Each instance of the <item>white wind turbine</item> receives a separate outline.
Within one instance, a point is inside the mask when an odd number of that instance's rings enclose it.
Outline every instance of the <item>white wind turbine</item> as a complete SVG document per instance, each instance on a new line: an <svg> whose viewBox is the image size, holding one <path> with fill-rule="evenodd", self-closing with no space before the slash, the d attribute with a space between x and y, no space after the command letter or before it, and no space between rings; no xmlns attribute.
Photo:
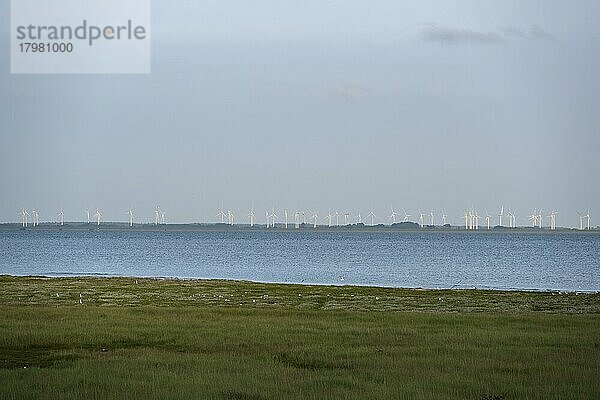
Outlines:
<svg viewBox="0 0 600 400"><path fill-rule="evenodd" d="M362 224L362 217L360 212L359 210L357 217L357 224Z"/></svg>
<svg viewBox="0 0 600 400"><path fill-rule="evenodd" d="M491 217L486 209L486 220L487 228L489 231L490 227L490 221Z"/></svg>
<svg viewBox="0 0 600 400"><path fill-rule="evenodd" d="M504 212L504 209L502 205L501 208L500 212L498 216L499 216L499 226L502 227L502 220Z"/></svg>
<svg viewBox="0 0 600 400"><path fill-rule="evenodd" d="M587 230L589 230L591 229L590 214L590 210L588 207L587 212L584 216L587 220Z"/></svg>
<svg viewBox="0 0 600 400"><path fill-rule="evenodd" d="M222 208L221 208L219 212L218 212L216 216L219 217L221 222L219 223L223 224L225 223L225 219L226 215Z"/></svg>
<svg viewBox="0 0 600 400"><path fill-rule="evenodd" d="M255 218L255 214L253 209L251 209L250 214L249 212L248 216L250 219L250 226L253 227L254 225Z"/></svg>
<svg viewBox="0 0 600 400"><path fill-rule="evenodd" d="M344 225L350 225L350 214L349 212L345 212L343 216L344 216Z"/></svg>
<svg viewBox="0 0 600 400"><path fill-rule="evenodd" d="M442 226L445 226L447 223L447 216L444 209L442 209Z"/></svg>
<svg viewBox="0 0 600 400"><path fill-rule="evenodd" d="M435 226L434 218L434 214L433 209L430 213L430 220L431 224L429 225L434 226Z"/></svg>
<svg viewBox="0 0 600 400"><path fill-rule="evenodd" d="M539 228L542 228L543 217L542 216L542 209L540 208L538 212L537 218L538 220Z"/></svg>
<svg viewBox="0 0 600 400"><path fill-rule="evenodd" d="M228 210L227 214L228 224L228 225L233 226L234 222L234 215L232 211L233 210Z"/></svg>
<svg viewBox="0 0 600 400"><path fill-rule="evenodd" d="M33 219L32 223L34 227L37 226L39 226L39 211L34 209L32 211L32 219Z"/></svg>
<svg viewBox="0 0 600 400"><path fill-rule="evenodd" d="M160 222L160 215L161 213L160 208L158 205L155 210L155 225L158 225Z"/></svg>
<svg viewBox="0 0 600 400"><path fill-rule="evenodd" d="M28 221L29 213L23 208L20 214L21 214L22 218L22 227L26 228L28 225Z"/></svg>
<svg viewBox="0 0 600 400"><path fill-rule="evenodd" d="M64 213L62 209L61 210L58 214L58 215L60 219L60 225L63 226L64 224Z"/></svg>
<svg viewBox="0 0 600 400"><path fill-rule="evenodd" d="M538 219L537 213L537 209L534 209L534 212L530 215L528 216L530 221L532 221L532 227L534 227L534 229L537 225L537 217Z"/></svg>
<svg viewBox="0 0 600 400"><path fill-rule="evenodd" d="M299 211L295 211L294 216L295 229L299 229L300 225L300 213Z"/></svg>
<svg viewBox="0 0 600 400"><path fill-rule="evenodd" d="M374 223L374 219L376 216L373 211L372 208L370 212L367 217L368 218L372 219L371 220L371 226L372 226L376 225Z"/></svg>
<svg viewBox="0 0 600 400"><path fill-rule="evenodd" d="M125 213L129 215L129 226L132 227L133 225L133 211L131 208Z"/></svg>
<svg viewBox="0 0 600 400"><path fill-rule="evenodd" d="M272 209L272 212L270 216L272 220L271 226L274 228L275 226L275 222L278 217L274 211L274 206Z"/></svg>
<svg viewBox="0 0 600 400"><path fill-rule="evenodd" d="M403 222L409 222L409 219L411 215L407 214L406 210L404 209L403 208L404 217Z"/></svg>
<svg viewBox="0 0 600 400"><path fill-rule="evenodd" d="M285 229L288 229L288 213L287 209L284 210L285 224Z"/></svg>
<svg viewBox="0 0 600 400"><path fill-rule="evenodd" d="M553 211L546 217L549 218L549 225L551 230L555 230L556 228L556 215L559 214L555 211Z"/></svg>
<svg viewBox="0 0 600 400"><path fill-rule="evenodd" d="M419 223L420 227L423 227L424 225L424 218L425 214L420 210L419 211Z"/></svg>
<svg viewBox="0 0 600 400"><path fill-rule="evenodd" d="M508 211L509 221L509 227L512 228L516 228L516 214L515 216L516 209L514 209Z"/></svg>
<svg viewBox="0 0 600 400"><path fill-rule="evenodd" d="M313 228L316 228L317 227L318 215L316 211L314 211L312 216L313 222Z"/></svg>
<svg viewBox="0 0 600 400"><path fill-rule="evenodd" d="M328 222L328 227L330 227L332 226L332 222L333 216L331 213L331 210L329 210L327 215L324 217Z"/></svg>
<svg viewBox="0 0 600 400"><path fill-rule="evenodd" d="M307 221L306 220L306 213L304 210L302 213L303 223L303 225L306 225Z"/></svg>
<svg viewBox="0 0 600 400"><path fill-rule="evenodd" d="M270 218L268 210L265 211L266 223L266 228L269 228L270 226Z"/></svg>
<svg viewBox="0 0 600 400"><path fill-rule="evenodd" d="M470 223L470 212L466 211L465 212L464 216L465 220L465 229L468 230L469 230L470 226L469 221Z"/></svg>
<svg viewBox="0 0 600 400"><path fill-rule="evenodd" d="M90 210L89 208L85 210L87 218L87 224L91 223L90 222Z"/></svg>
<svg viewBox="0 0 600 400"><path fill-rule="evenodd" d="M95 214L94 213L94 218L96 218L97 222L98 227L100 224L101 219L102 215L98 209L97 210Z"/></svg>
<svg viewBox="0 0 600 400"><path fill-rule="evenodd" d="M393 206L391 206L391 213L389 217L392 221L392 225L396 224L396 218L397 214L393 208Z"/></svg>
<svg viewBox="0 0 600 400"><path fill-rule="evenodd" d="M339 213L337 210L335 213L336 222L336 226L339 226Z"/></svg>

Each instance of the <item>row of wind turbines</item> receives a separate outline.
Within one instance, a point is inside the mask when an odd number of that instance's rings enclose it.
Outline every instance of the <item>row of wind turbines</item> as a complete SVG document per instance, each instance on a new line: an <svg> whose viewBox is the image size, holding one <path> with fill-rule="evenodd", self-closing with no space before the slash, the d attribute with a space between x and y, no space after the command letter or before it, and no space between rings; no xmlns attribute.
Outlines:
<svg viewBox="0 0 600 400"><path fill-rule="evenodd" d="M316 210L309 217L305 211L296 211L290 213L284 208L282 224L286 230L292 225L297 229L310 223L315 229L319 224L320 219ZM477 230L483 227L492 229L492 216L486 211L485 216L480 216L473 207L464 213L465 230ZM343 212L336 211L332 213L331 208L323 218L323 221L327 227L352 226L351 213L347 211ZM39 210L33 209L30 214L24 207L20 213L22 220L22 225L25 229L30 225L34 227L39 226L40 222L39 215ZM508 217L508 228L517 228L516 210L510 208L506 213L502 205L498 215L498 226L503 227L504 217ZM435 213L432 209L428 214L418 209L418 224L421 228L427 226L436 226ZM391 212L388 217L392 225L399 223L416 223L410 220L411 215L402 209L403 217L391 206ZM235 222L234 212L230 209L226 212L221 208L216 215L221 224L233 226ZM274 228L279 218L274 207L270 210L266 210L264 224L265 228ZM542 209L536 209L527 217L534 227L543 228L543 218ZM586 213L578 212L579 218L579 230L591 229L590 209ZM166 214L158 205L154 212L154 225L166 224ZM87 224L91 223L93 218L97 226L101 224L102 214L98 208L92 216L90 209L86 209ZM558 212L553 210L546 217L549 221L547 226L552 230L557 229L556 220ZM251 227L258 225L256 216L253 207L247 215L249 223ZM372 209L365 217L367 225L375 226L376 215ZM134 213L131 207L127 212L130 228L134 223ZM447 219L448 217L444 210L441 210L441 226L448 226ZM61 209L55 222L64 225L64 211ZM362 215L359 211L354 220L354 224L364 224ZM480 218L485 218L485 224L480 224Z"/></svg>

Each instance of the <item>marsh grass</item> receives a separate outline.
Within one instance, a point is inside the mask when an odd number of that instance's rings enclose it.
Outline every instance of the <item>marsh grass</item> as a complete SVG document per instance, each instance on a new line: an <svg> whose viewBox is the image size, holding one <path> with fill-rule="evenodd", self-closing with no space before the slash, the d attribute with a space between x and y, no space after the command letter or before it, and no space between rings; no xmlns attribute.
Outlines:
<svg viewBox="0 0 600 400"><path fill-rule="evenodd" d="M598 295L518 292L434 291L370 288L255 284L246 282L157 280L120 278L102 279L83 278L49 279L1 277L0 302L0 399L43 398L200 398L217 399L434 398L438 399L593 398L600 397L600 320Z"/></svg>

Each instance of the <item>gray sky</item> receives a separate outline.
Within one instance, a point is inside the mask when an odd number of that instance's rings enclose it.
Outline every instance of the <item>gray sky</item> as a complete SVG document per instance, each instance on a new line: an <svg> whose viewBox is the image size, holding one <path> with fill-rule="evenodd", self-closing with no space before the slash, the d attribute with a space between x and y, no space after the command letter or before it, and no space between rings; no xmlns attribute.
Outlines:
<svg viewBox="0 0 600 400"><path fill-rule="evenodd" d="M152 12L152 73L148 75L11 75L9 55L9 1L0 1L0 122L0 221L18 221L21 207L41 209L42 220L53 219L62 206L67 220L82 220L85 208L100 208L107 220L127 220L125 212L132 205L139 221L152 220L154 207L159 203L171 222L215 221L218 207L234 209L239 222L252 205L263 220L265 208L317 210L322 217L330 209L365 214L373 207L380 223L392 204L411 211L445 208L453 223L460 223L467 206L496 215L500 206L516 208L519 225L535 207L559 210L558 225L577 225L576 210L592 207L592 224L598 225L594 210L600 211L600 169L597 162L600 145L600 2L596 1L337 1L154 1Z"/></svg>

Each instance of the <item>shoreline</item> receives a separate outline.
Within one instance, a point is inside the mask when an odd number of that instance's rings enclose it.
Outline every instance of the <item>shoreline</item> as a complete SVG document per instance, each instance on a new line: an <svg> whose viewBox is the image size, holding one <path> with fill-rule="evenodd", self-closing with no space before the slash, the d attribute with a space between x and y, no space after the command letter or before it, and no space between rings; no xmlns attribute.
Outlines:
<svg viewBox="0 0 600 400"><path fill-rule="evenodd" d="M46 275L40 274L31 274L17 275L4 273L0 273L0 280L5 277L10 278L27 278L44 280L53 279L129 279L161 281L170 282L218 282L246 284L279 285L314 287L328 287L337 288L341 287L356 288L415 291L474 291L508 293L555 293L560 294L564 293L585 294L600 294L600 289L596 290L592 289L586 290L555 289L547 288L540 289L530 288L505 288L483 287L453 285L452 287L433 287L421 286L417 287L403 286L382 286L351 283L352 284L341 283L337 284L331 283L295 282L281 282L244 279L212 278L167 276L146 276L124 275L117 275L97 273L50 273Z"/></svg>

